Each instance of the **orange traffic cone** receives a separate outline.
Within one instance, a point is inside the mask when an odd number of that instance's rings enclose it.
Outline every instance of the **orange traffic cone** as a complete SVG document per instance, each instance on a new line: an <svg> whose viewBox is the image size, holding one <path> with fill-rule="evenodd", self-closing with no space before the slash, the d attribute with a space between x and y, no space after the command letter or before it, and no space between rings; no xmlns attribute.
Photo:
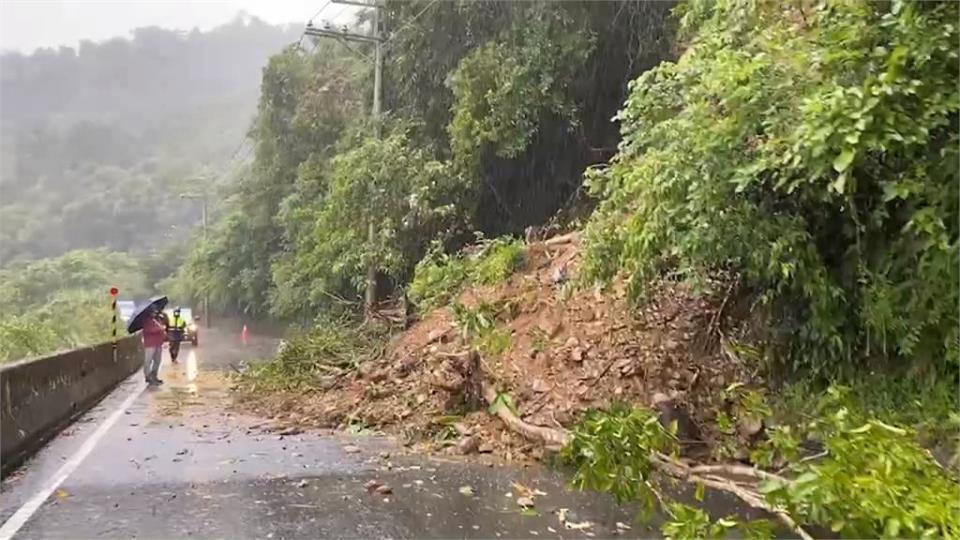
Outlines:
<svg viewBox="0 0 960 540"><path fill-rule="evenodd" d="M247 345L248 341L248 330L247 325L244 324L242 328L241 335L241 340L243 345Z"/></svg>

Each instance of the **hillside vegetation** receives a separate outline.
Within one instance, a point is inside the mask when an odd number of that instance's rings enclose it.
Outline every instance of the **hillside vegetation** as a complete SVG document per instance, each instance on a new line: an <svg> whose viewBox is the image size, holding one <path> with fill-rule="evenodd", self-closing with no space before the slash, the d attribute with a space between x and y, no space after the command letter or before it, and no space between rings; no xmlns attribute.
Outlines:
<svg viewBox="0 0 960 540"><path fill-rule="evenodd" d="M4 53L0 58L0 305L6 314L0 325L0 360L12 360L99 341L110 334L107 289L118 285L122 298L142 300L181 264L201 219L201 197L206 192L211 216L218 216L222 191L235 182L250 151L244 137L256 110L260 73L269 56L297 39L299 32L240 17L208 32L179 32L154 28L134 29L131 39L119 38L100 43L82 42L78 48L40 49L32 54Z"/></svg>
<svg viewBox="0 0 960 540"><path fill-rule="evenodd" d="M180 199L179 194L216 193L218 179L231 176L231 166L255 111L259 73L270 54L298 38L298 32L239 17L232 22L207 32L184 33L156 28L136 29L131 39L118 38L100 43L82 42L78 48L40 49L32 54L4 53L0 58L0 113L3 119L0 164L0 264L59 255L70 250L101 247L144 253L159 245L184 242L200 216L199 201Z"/></svg>
<svg viewBox="0 0 960 540"><path fill-rule="evenodd" d="M251 134L256 144L255 159L210 243L194 251L182 275L197 276L188 293L211 295L219 309L309 321L320 311L341 309L360 299L369 262L375 264L383 298L411 279L414 267L435 239L450 250L474 239L474 230L490 236L522 233L526 227L544 222L559 210L576 207L583 168L613 154L618 136L611 119L626 96L628 79L672 55L672 32L667 20L672 3L564 2L436 2L386 2L384 27L393 31L385 53L383 138L375 139L368 117L371 87L369 59L328 40L317 43L311 54L292 47L271 59L263 77L258 117ZM376 236L366 236L369 224L376 224Z"/></svg>
<svg viewBox="0 0 960 540"><path fill-rule="evenodd" d="M227 190L208 239L194 242L166 291L211 302L219 311L280 319L302 326L271 361L257 363L235 377L242 403L286 422L355 430L386 429L429 451L498 455L504 459L555 459L573 468L575 486L607 492L667 517L661 532L669 538L770 537L777 531L796 536L960 538L958 377L960 373L958 222L959 3L937 2L691 0L684 2L452 2L387 0L383 5L384 115L371 117L372 48L307 38L272 55L262 73L259 101L250 134L254 158ZM709 488L761 511L764 519L712 515L666 496L675 481L686 482L701 502ZM375 285L374 303L363 305L367 281ZM353 30L364 31L371 13L363 13Z"/></svg>
<svg viewBox="0 0 960 540"><path fill-rule="evenodd" d="M960 366L958 225L958 175L957 4L944 3L840 3L806 9L802 2L785 12L772 4L751 8L739 2L690 2L679 13L690 48L679 61L664 63L638 78L620 114L623 139L609 170L589 176L590 191L603 202L589 225L589 275L601 279L626 271L635 297L642 298L651 279L669 270L692 280L727 271L737 278L735 294L745 294L760 326L766 362L830 378L889 368L900 375L956 378Z"/></svg>
<svg viewBox="0 0 960 540"><path fill-rule="evenodd" d="M117 286L126 298L145 298L150 290L146 282L146 270L144 264L127 254L109 252L105 250L75 250L58 257L31 262L14 263L0 270L0 309L5 315L0 324L0 361L15 360L106 340L112 333L109 287ZM125 330L119 328L120 335L125 335Z"/></svg>

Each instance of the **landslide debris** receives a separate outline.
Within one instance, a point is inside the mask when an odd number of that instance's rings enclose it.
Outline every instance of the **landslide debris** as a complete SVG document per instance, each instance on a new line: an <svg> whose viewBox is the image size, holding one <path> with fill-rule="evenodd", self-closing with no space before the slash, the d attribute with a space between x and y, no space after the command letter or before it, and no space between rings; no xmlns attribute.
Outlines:
<svg viewBox="0 0 960 540"><path fill-rule="evenodd" d="M624 282L616 281L606 289L574 286L580 258L580 237L574 233L525 246L521 269L500 283L469 287L448 305L421 314L420 320L391 338L383 353L346 375L307 391L242 396L242 405L290 424L332 428L375 428L400 435L423 448L463 454L495 454L507 459L540 458L543 451L542 439L523 435L525 429L569 427L582 412L620 402L650 406L660 411L662 420L676 426L679 438L689 453L707 453L716 435L713 419L726 407L724 388L751 381L751 370L736 355L725 353L713 328L723 299L709 298L676 281L662 280L652 298L639 307L628 304ZM516 416L527 428L508 429L500 417ZM505 407L514 414L497 416L497 407Z"/></svg>

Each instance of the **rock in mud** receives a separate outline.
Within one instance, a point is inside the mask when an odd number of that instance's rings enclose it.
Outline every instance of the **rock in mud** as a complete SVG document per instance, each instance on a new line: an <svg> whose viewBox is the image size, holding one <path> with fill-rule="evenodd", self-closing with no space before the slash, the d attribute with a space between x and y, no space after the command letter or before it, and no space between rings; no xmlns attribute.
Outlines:
<svg viewBox="0 0 960 540"><path fill-rule="evenodd" d="M541 379L538 378L533 381L532 386L532 391L539 393L544 393L550 390L551 386L547 383Z"/></svg>
<svg viewBox="0 0 960 540"><path fill-rule="evenodd" d="M745 439L749 439L755 436L761 432L763 428L763 423L761 418L750 415L744 415L739 418L737 424L738 433Z"/></svg>
<svg viewBox="0 0 960 540"><path fill-rule="evenodd" d="M477 437L473 436L464 436L458 441L457 445L457 449L460 454L470 454L474 452L478 451L480 445Z"/></svg>
<svg viewBox="0 0 960 540"><path fill-rule="evenodd" d="M653 399L653 407L659 414L659 420L664 429L671 430L676 426L676 436L680 443L702 441L699 429L693 421L685 406L677 403L675 399L668 396L662 393L655 393Z"/></svg>
<svg viewBox="0 0 960 540"><path fill-rule="evenodd" d="M451 328L449 327L444 327L440 328L437 328L429 332L427 338L427 343L433 343L438 341L442 343L445 337L449 332Z"/></svg>

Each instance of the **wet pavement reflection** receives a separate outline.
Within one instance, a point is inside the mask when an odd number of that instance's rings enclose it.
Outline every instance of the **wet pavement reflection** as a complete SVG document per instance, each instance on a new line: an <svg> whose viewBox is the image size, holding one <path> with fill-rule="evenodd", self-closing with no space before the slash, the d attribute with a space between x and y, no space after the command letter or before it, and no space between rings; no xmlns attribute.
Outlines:
<svg viewBox="0 0 960 540"><path fill-rule="evenodd" d="M265 420L236 414L229 409L229 372L246 359L268 356L275 346L276 340L254 340L246 348L229 336L210 334L200 348L183 348L178 365L166 359L161 376L167 384L144 392L70 477L21 530L17 538L316 538L320 537L395 538L525 538L644 537L659 536L656 522L646 526L634 522L632 509L619 507L607 496L569 491L564 474L541 467L489 466L462 461L402 455L402 448L389 439L372 437L348 438L318 431L286 436L264 430ZM26 467L26 474L5 483L1 510L7 517L38 481L77 445L70 437L60 437ZM514 482L540 491L533 509L524 511L517 505ZM111 410L110 397L78 425L79 438Z"/></svg>

